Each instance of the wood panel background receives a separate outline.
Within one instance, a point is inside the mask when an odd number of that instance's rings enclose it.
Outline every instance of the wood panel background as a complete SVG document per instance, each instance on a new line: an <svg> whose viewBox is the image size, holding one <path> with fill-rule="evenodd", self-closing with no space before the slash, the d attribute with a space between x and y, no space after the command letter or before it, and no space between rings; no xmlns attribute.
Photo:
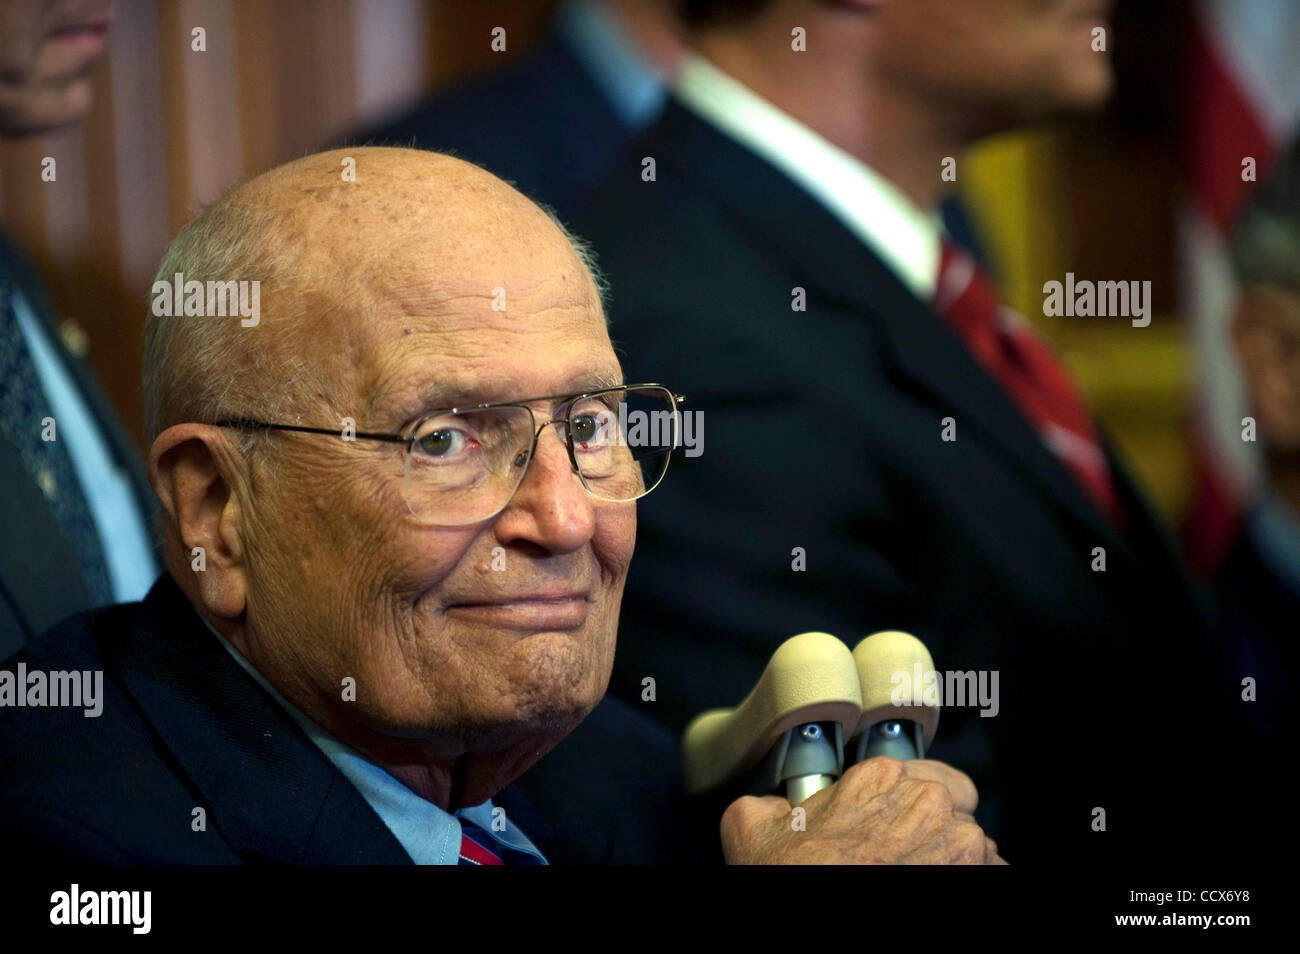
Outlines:
<svg viewBox="0 0 1300 954"><path fill-rule="evenodd" d="M84 124L44 136L0 144L0 227L45 274L64 325L64 342L83 347L109 394L143 444L140 351L151 278L171 237L199 205L212 201L237 182L365 128L393 110L461 76L492 67L503 58L490 49L492 27L505 26L511 58L539 37L553 3L537 0L115 0L109 51L95 73L95 103ZM55 181L41 181L43 158L55 158ZM192 49L192 30L204 28L206 50Z"/></svg>

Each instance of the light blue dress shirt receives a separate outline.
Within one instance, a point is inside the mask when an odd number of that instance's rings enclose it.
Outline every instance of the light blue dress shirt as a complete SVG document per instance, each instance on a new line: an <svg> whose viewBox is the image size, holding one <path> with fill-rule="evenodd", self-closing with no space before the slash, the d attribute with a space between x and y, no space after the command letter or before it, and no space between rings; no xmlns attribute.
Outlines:
<svg viewBox="0 0 1300 954"><path fill-rule="evenodd" d="M210 630L243 669L285 709L323 753L358 790L417 865L458 865L462 837L460 819L467 819L506 847L533 855L543 864L549 863L535 845L500 811L498 825L504 823L504 830L493 830L494 806L491 799L451 815L417 794L391 775L316 725L279 694L270 684L224 637L208 624Z"/></svg>
<svg viewBox="0 0 1300 954"><path fill-rule="evenodd" d="M129 474L117 465L109 446L76 383L63 364L44 326L20 292L12 297L15 314L56 423L57 436L67 450L96 528L116 602L141 601L160 572L155 562L146 519L139 506Z"/></svg>
<svg viewBox="0 0 1300 954"><path fill-rule="evenodd" d="M1266 487L1258 502L1246 518L1247 531L1255 543L1262 560L1293 594L1300 598L1300 517L1275 490Z"/></svg>
<svg viewBox="0 0 1300 954"><path fill-rule="evenodd" d="M644 59L612 14L588 0L572 0L562 5L556 16L555 27L564 42L586 69L625 125L634 130L644 129L663 112L668 93L664 77Z"/></svg>

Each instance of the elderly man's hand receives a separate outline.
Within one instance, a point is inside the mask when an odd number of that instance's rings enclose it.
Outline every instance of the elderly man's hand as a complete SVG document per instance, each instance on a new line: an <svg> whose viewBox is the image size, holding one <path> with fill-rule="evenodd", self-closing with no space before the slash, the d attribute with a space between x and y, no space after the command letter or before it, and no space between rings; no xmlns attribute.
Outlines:
<svg viewBox="0 0 1300 954"><path fill-rule="evenodd" d="M991 841L971 817L979 798L970 777L940 762L928 760L902 761L877 756L851 767L836 784L813 795L799 806L807 813L798 826L791 804L783 797L744 797L732 803L722 817L721 830L724 854L729 864L1006 864Z"/></svg>

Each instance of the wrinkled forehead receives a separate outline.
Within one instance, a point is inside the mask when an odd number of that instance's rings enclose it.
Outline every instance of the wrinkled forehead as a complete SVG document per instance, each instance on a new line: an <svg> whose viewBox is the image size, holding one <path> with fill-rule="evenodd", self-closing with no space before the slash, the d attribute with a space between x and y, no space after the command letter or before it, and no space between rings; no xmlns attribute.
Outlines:
<svg viewBox="0 0 1300 954"><path fill-rule="evenodd" d="M607 331L599 297L589 273L557 229L548 241L515 237L504 243L490 236L468 235L463 242L416 241L357 272L355 287L321 286L317 292L330 332L320 340L344 342L337 371L350 404L362 403L367 419L404 424L422 412L439 408L591 389L619 382L620 372Z"/></svg>
<svg viewBox="0 0 1300 954"><path fill-rule="evenodd" d="M551 275L532 282L504 282L484 291L475 285L441 298L416 297L388 310L381 319L372 323L367 359L358 385L368 407L404 421L434 409L596 389L619 382L620 373L595 293L577 290L572 272L566 277Z"/></svg>

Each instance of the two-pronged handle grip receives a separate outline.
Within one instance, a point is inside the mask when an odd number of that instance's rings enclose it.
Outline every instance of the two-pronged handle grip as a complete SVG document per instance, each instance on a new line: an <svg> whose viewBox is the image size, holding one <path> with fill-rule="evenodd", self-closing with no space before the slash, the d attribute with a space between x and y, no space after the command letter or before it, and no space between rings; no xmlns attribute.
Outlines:
<svg viewBox="0 0 1300 954"><path fill-rule="evenodd" d="M712 791L743 778L744 786L771 792L784 787L791 801L799 801L837 779L847 765L880 754L902 759L923 757L935 735L940 710L931 656L920 640L904 632L886 631L864 638L851 653L842 641L828 633L810 632L790 638L776 650L753 690L738 707L706 711L689 723L683 738L684 783L689 793Z"/></svg>
<svg viewBox="0 0 1300 954"><path fill-rule="evenodd" d="M852 652L858 674L863 709L856 728L848 732L850 739L846 754L852 763L876 755L885 755L902 759L923 757L935 736L940 710L937 678L929 651L918 638L902 631L884 631L865 637Z"/></svg>
<svg viewBox="0 0 1300 954"><path fill-rule="evenodd" d="M846 730L858 724L862 706L858 672L852 653L842 641L827 633L811 632L792 637L778 647L751 693L735 708L710 710L696 717L688 726L683 737L683 762L686 791L700 793L717 789L755 767L796 726L818 723L838 723Z"/></svg>

